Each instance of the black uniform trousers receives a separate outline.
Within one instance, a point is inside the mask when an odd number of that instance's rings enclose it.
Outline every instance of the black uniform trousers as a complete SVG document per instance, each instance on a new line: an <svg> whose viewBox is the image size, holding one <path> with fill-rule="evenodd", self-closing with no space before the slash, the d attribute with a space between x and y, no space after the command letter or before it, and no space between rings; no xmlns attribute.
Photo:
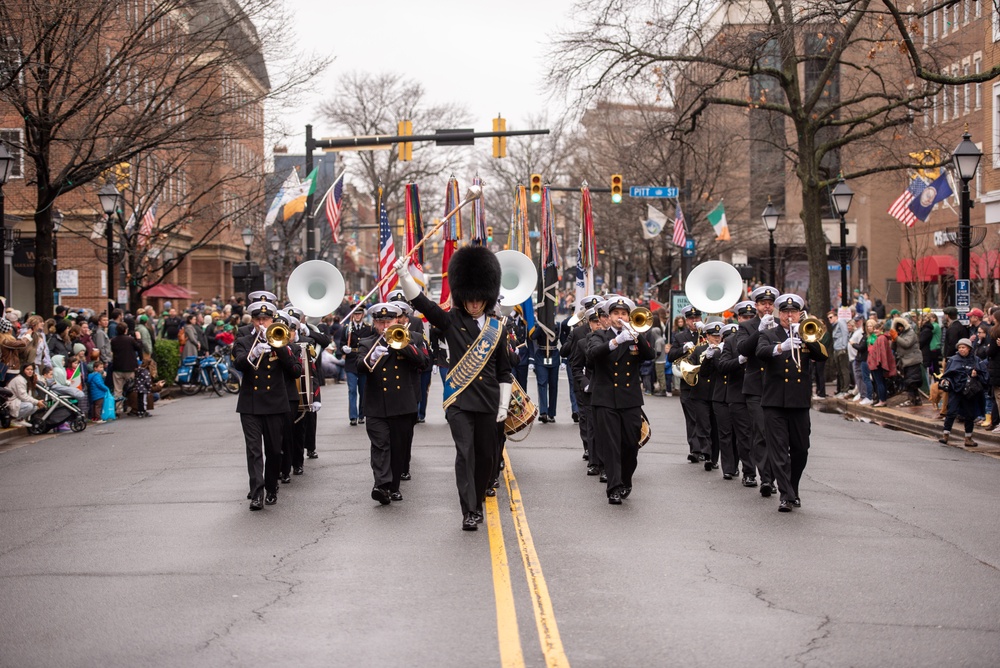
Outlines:
<svg viewBox="0 0 1000 668"><path fill-rule="evenodd" d="M682 406L684 410L690 452L694 454L703 455L714 462L718 457L718 450L713 448L712 430L712 402L695 398L689 391L686 403L682 389Z"/></svg>
<svg viewBox="0 0 1000 668"><path fill-rule="evenodd" d="M682 383L680 394L680 401L685 421L686 433L686 438L689 445L689 452L693 454L700 452L700 445L696 437L697 426L697 417L692 406L692 391Z"/></svg>
<svg viewBox="0 0 1000 668"><path fill-rule="evenodd" d="M588 466L595 466L603 469L603 459L599 450L596 444L595 433L595 424L594 409L588 399L586 403L578 402L579 422L580 434L584 449L589 453L589 461Z"/></svg>
<svg viewBox="0 0 1000 668"><path fill-rule="evenodd" d="M601 406L593 406L595 421L595 441L599 442L605 470L607 474L607 496L624 487L632 487L632 478L637 466L638 443L641 435L642 407L624 408L616 408Z"/></svg>
<svg viewBox="0 0 1000 668"><path fill-rule="evenodd" d="M750 450L750 458L756 470L762 484L770 484L774 480L769 459L769 451L765 435L766 424L760 395L745 395L747 410L752 427L752 438ZM745 471L744 475L748 475Z"/></svg>
<svg viewBox="0 0 1000 668"><path fill-rule="evenodd" d="M318 414L314 412L305 412L301 417L294 425L296 436L296 442L299 446L298 450L293 453L293 465L299 467L304 464L303 449L307 452L314 452L316 448L316 440L317 422Z"/></svg>
<svg viewBox="0 0 1000 668"><path fill-rule="evenodd" d="M728 407L731 420L733 441L737 456L741 465L742 475L746 477L756 477L756 467L753 461L751 450L752 442L754 437L752 423L745 403L729 403Z"/></svg>
<svg viewBox="0 0 1000 668"><path fill-rule="evenodd" d="M284 415L284 422L282 430L282 439L280 472L282 477L286 477L290 474L292 466L295 465L295 453L298 449L299 455L300 463L296 465L301 465L301 447L296 441L296 436L294 426L294 421L298 416L298 402L290 404L290 411Z"/></svg>
<svg viewBox="0 0 1000 668"><path fill-rule="evenodd" d="M507 437L505 431L505 422L496 422L497 432L497 446L491 480L491 485L493 481L499 480L500 474L500 465L503 458L503 454Z"/></svg>
<svg viewBox="0 0 1000 668"><path fill-rule="evenodd" d="M446 416L456 447L456 481L463 514L480 511L487 487L491 484L494 477L494 470L499 466L495 462L498 450L496 413L464 411L453 405L446 410Z"/></svg>
<svg viewBox="0 0 1000 668"><path fill-rule="evenodd" d="M412 440L414 426L416 418L416 414L406 414L401 416L383 417L366 416L366 429L371 445L371 463L375 486L394 492L399 490L401 475L405 471L407 446Z"/></svg>
<svg viewBox="0 0 1000 668"><path fill-rule="evenodd" d="M282 430L285 418L284 414L255 415L241 412L240 417L245 439L250 491L247 498L252 498L264 492L277 493L282 443Z"/></svg>
<svg viewBox="0 0 1000 668"><path fill-rule="evenodd" d="M729 404L721 401L713 401L712 408L717 430L719 451L719 461L723 474L737 475L739 460L734 439L732 417Z"/></svg>
<svg viewBox="0 0 1000 668"><path fill-rule="evenodd" d="M790 502L799 497L799 483L807 462L811 428L809 408L786 408L764 407L769 458L772 473L782 501Z"/></svg>

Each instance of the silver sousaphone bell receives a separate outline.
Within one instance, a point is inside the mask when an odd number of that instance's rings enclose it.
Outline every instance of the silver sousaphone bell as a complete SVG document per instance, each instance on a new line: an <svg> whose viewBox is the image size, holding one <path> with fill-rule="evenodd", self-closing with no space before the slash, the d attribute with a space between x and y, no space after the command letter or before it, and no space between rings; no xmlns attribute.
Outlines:
<svg viewBox="0 0 1000 668"><path fill-rule="evenodd" d="M516 306L522 303L531 296L537 284L538 274L536 267L528 256L515 250L505 250L495 253L501 269L500 306L504 313L508 313Z"/></svg>
<svg viewBox="0 0 1000 668"><path fill-rule="evenodd" d="M743 292L744 286L743 280L738 270L729 263L713 260L698 265L691 270L684 285L685 295L690 303L705 314L721 314L736 304Z"/></svg>
<svg viewBox="0 0 1000 668"><path fill-rule="evenodd" d="M289 277L286 290L290 302L308 317L321 317L330 313L340 305L345 294L346 286L343 277L337 268L330 263L320 260L311 260L303 263L294 269Z"/></svg>

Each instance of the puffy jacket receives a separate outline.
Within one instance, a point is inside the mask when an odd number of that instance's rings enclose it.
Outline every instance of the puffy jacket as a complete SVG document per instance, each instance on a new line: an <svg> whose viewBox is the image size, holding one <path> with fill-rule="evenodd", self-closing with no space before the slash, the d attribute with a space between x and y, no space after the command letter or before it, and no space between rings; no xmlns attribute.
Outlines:
<svg viewBox="0 0 1000 668"><path fill-rule="evenodd" d="M917 335L908 321L903 318L894 318L893 325L898 334L895 343L896 352L899 357L899 361L902 367L907 367L921 364L923 360Z"/></svg>

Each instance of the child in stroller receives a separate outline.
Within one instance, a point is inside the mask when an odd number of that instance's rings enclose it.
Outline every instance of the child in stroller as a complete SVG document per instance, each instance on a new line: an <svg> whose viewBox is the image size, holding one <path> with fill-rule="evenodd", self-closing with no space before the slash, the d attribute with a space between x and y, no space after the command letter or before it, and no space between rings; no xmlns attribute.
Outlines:
<svg viewBox="0 0 1000 668"><path fill-rule="evenodd" d="M58 394L43 383L38 383L35 390L42 396L46 406L39 409L30 416L28 430L31 434L43 434L67 422L73 432L81 432L87 427L87 420L83 411L78 407L74 398Z"/></svg>

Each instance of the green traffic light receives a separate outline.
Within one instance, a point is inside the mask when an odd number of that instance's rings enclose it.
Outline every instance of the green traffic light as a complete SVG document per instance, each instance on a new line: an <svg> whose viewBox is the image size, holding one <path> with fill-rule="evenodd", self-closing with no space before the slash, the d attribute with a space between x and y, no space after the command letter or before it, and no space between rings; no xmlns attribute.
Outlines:
<svg viewBox="0 0 1000 668"><path fill-rule="evenodd" d="M541 201L541 194L539 193L533 193L532 192L531 197L532 202L537 203Z"/></svg>
<svg viewBox="0 0 1000 668"><path fill-rule="evenodd" d="M614 193L611 197L613 203L619 204L622 200L622 195L619 193Z"/></svg>

